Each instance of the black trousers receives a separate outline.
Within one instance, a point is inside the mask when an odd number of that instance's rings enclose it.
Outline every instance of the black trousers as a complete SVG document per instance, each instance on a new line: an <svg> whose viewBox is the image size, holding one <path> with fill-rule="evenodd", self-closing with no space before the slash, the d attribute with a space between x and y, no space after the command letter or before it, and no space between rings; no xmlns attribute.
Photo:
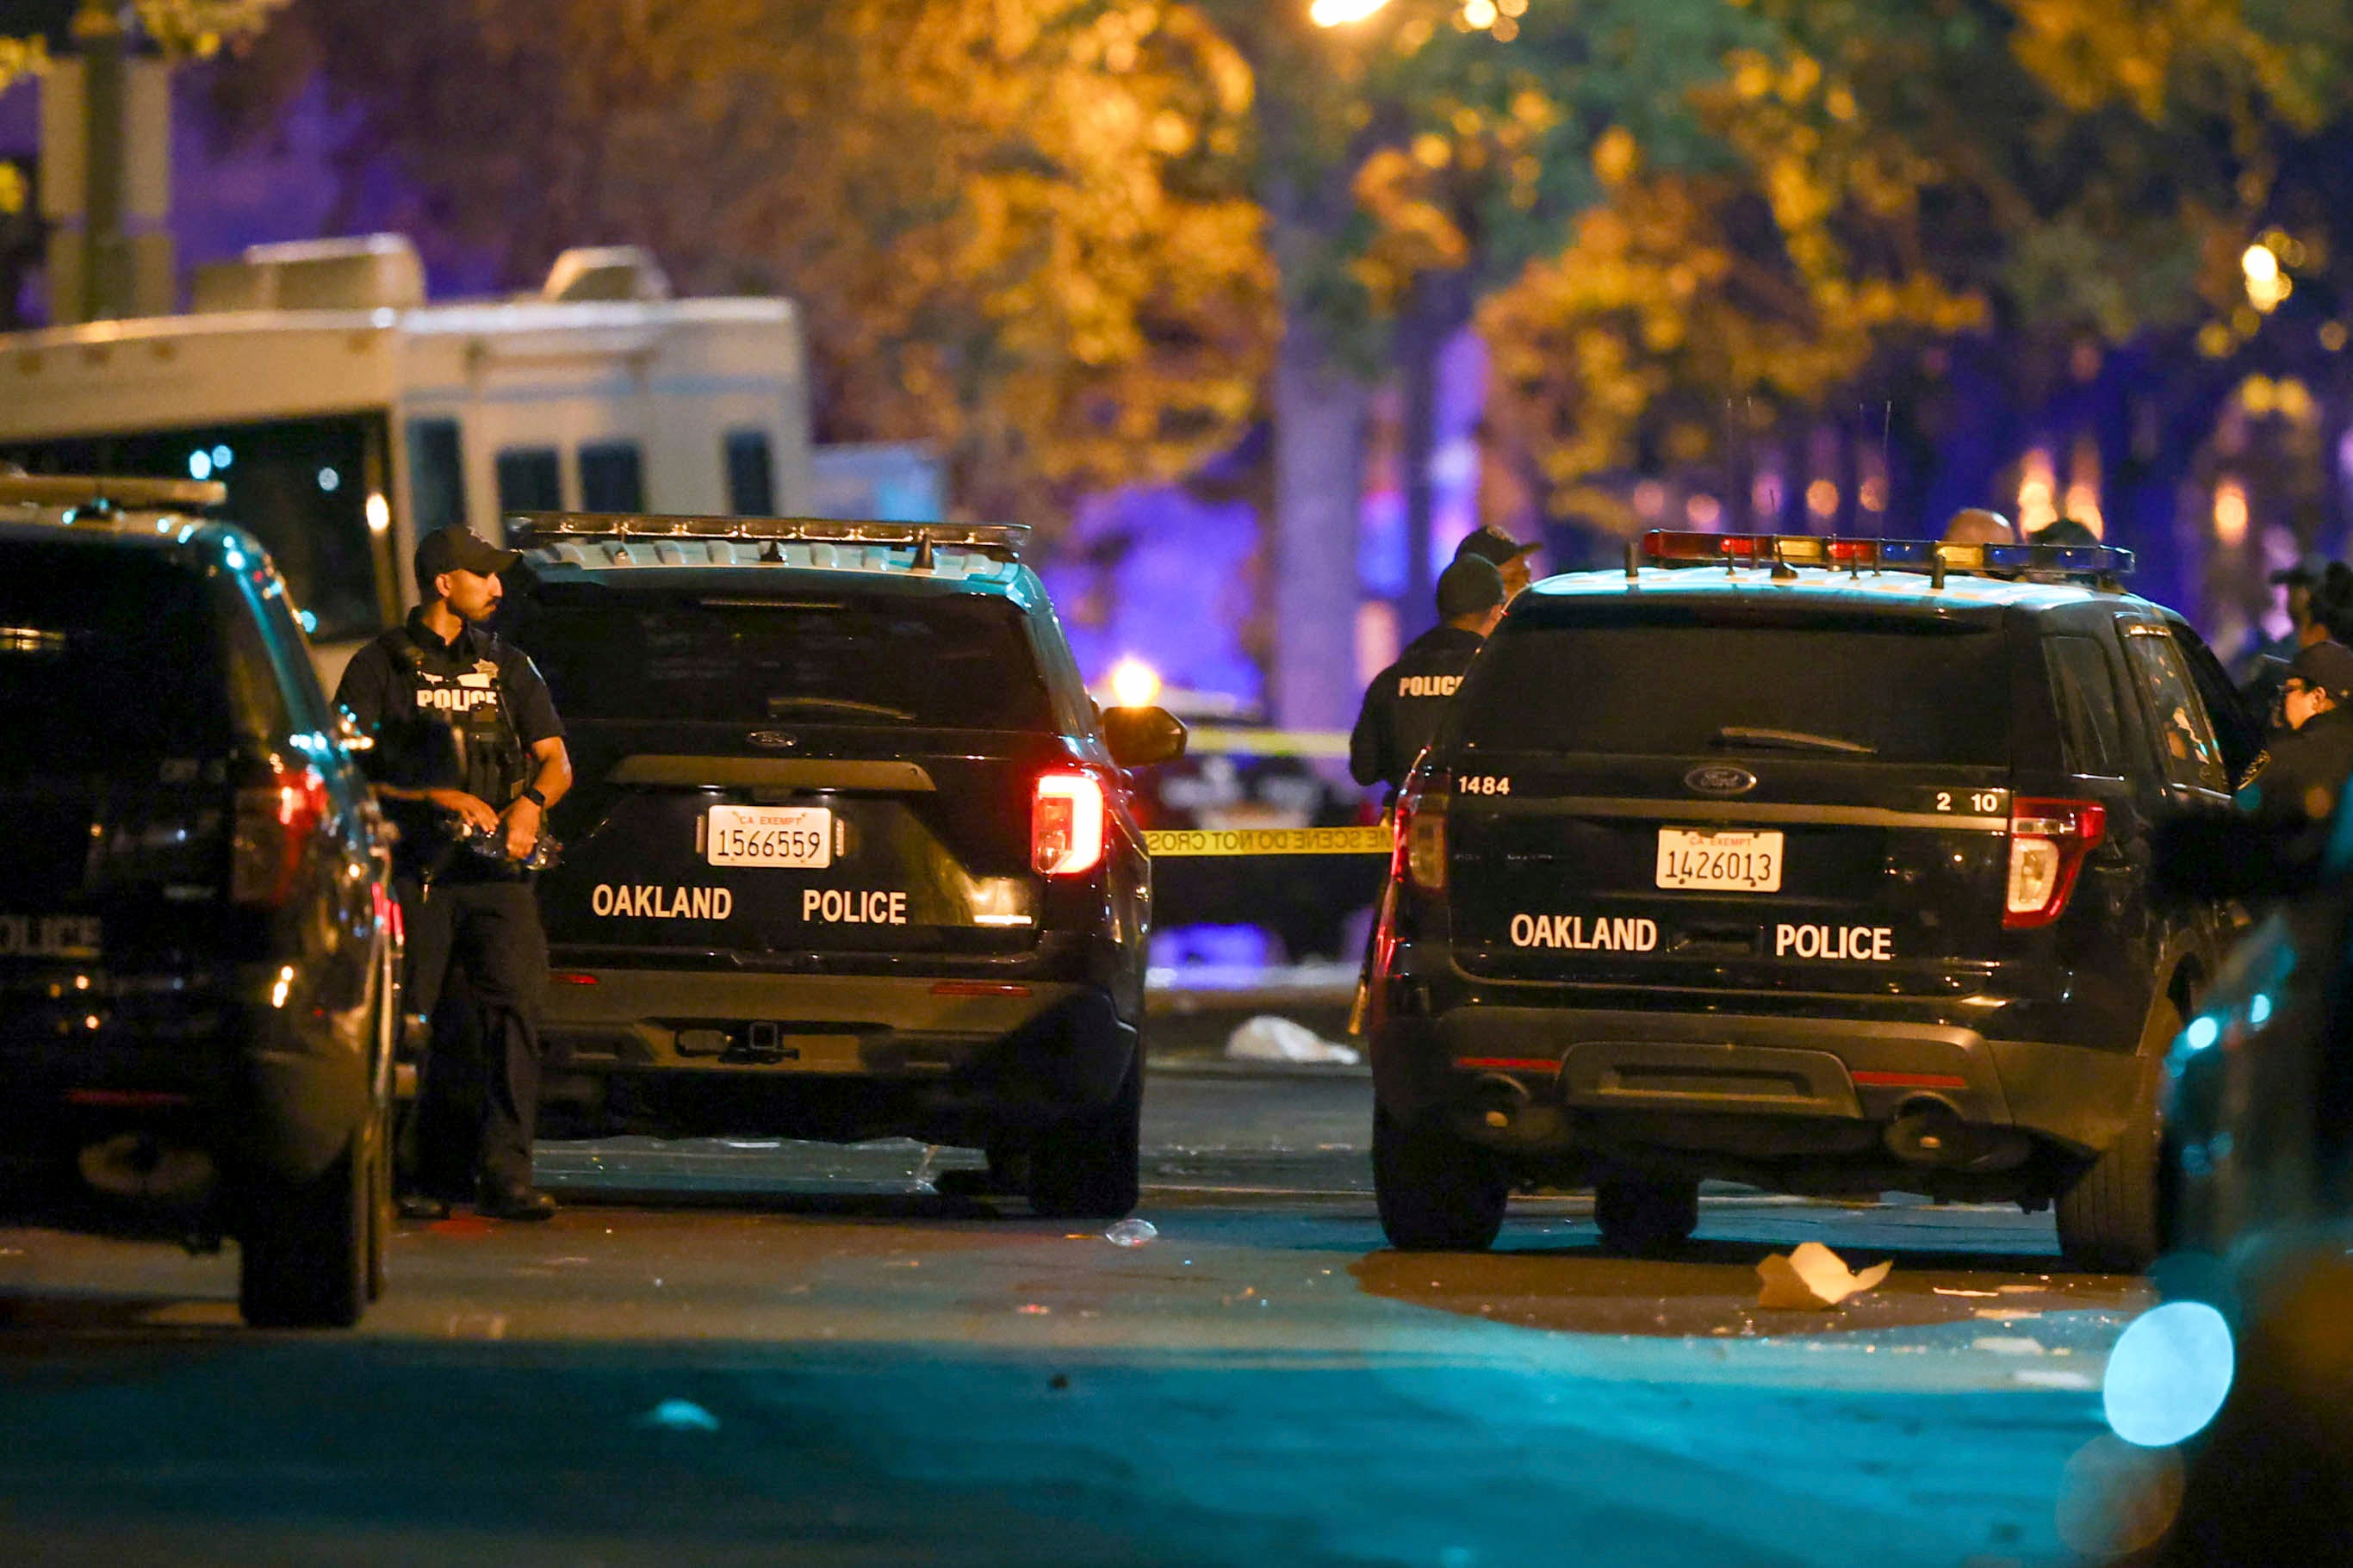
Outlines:
<svg viewBox="0 0 2353 1568"><path fill-rule="evenodd" d="M542 1064L540 1028L547 981L548 953L533 887L528 880L440 880L425 889L404 879L398 887L406 936L407 1011L435 1012L453 963L461 967L480 1020L479 1053L444 1048L452 1041L439 1030L423 1068L418 1102L396 1156L406 1185L452 1197L470 1197L462 1152L453 1161L448 1152L476 1142L472 1164L483 1181L504 1185L529 1185Z"/></svg>

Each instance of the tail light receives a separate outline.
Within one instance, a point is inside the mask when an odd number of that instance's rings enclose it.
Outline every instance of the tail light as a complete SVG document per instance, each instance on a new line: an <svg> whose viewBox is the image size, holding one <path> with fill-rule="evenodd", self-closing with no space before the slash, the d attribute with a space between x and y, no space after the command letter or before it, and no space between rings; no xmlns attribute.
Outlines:
<svg viewBox="0 0 2353 1568"><path fill-rule="evenodd" d="M1392 879L1409 880L1414 887L1429 892L1443 891L1446 882L1445 796L1426 795L1409 786L1398 802L1392 868Z"/></svg>
<svg viewBox="0 0 2353 1568"><path fill-rule="evenodd" d="M2084 858L2105 837L2105 807L2101 803L2062 799L2021 798L2014 800L2010 827L2010 849L2004 925L2012 929L2041 927L2055 921L2064 910Z"/></svg>
<svg viewBox="0 0 2353 1568"><path fill-rule="evenodd" d="M278 908L290 897L306 847L328 816L329 804L323 780L314 768L274 763L266 781L237 789L229 894L234 902Z"/></svg>
<svg viewBox="0 0 2353 1568"><path fill-rule="evenodd" d="M1032 830L1032 865L1037 871L1047 876L1081 876L1093 870L1103 859L1105 839L1106 804L1102 784L1093 774L1075 772L1046 773L1038 779L1033 800Z"/></svg>

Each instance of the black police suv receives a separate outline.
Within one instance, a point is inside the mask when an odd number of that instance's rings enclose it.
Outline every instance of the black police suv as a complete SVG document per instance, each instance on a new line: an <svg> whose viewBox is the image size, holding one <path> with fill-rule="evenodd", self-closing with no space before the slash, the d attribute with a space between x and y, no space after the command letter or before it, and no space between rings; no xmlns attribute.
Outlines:
<svg viewBox="0 0 2353 1568"><path fill-rule="evenodd" d="M2135 1268L2158 1248L2162 1058L2234 934L2233 905L2159 894L2150 878L2151 830L2181 811L2222 810L2255 745L2216 660L2180 619L2112 585L2129 552L2094 549L1652 533L1620 572L1555 577L1521 596L1471 669L1444 728L1400 800L1392 917L1378 936L1373 985L1377 1192L1387 1233L1401 1247L1480 1247L1493 1240L1514 1185L1592 1184L1604 1240L1629 1248L1677 1241L1694 1227L1703 1177L1825 1195L1898 1191L2056 1208L2062 1247L2078 1264Z"/></svg>
<svg viewBox="0 0 2353 1568"><path fill-rule="evenodd" d="M1118 1216L1135 1204L1149 872L1124 768L1178 755L1183 727L1156 708L1097 716L1039 580L1017 560L1023 530L996 527L552 515L512 519L509 541L527 555L511 577L499 631L538 662L565 719L578 783L552 815L564 858L539 884L554 966L542 1129L686 1135L762 1134L843 1141L901 1135L987 1150L993 1183L1051 1215Z"/></svg>
<svg viewBox="0 0 2353 1568"><path fill-rule="evenodd" d="M182 509L218 502L217 485L0 478L0 809L8 851L0 858L0 1216L7 1221L176 1238L200 1247L231 1236L239 1243L241 1312L252 1325L348 1326L381 1289L390 1194L387 1136L399 951L381 820L317 682L280 576L250 535Z"/></svg>

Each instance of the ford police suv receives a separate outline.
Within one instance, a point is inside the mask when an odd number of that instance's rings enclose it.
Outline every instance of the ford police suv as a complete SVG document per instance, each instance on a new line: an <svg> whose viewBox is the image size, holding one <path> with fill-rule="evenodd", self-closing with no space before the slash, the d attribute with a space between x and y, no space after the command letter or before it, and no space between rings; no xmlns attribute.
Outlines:
<svg viewBox="0 0 2353 1568"><path fill-rule="evenodd" d="M241 1315L258 1327L351 1327L382 1289L388 1228L400 938L390 879L391 837L370 795L356 733L330 715L282 577L250 534L197 514L225 499L221 486L180 480L0 477L0 1220L212 1246L237 1238Z"/></svg>
<svg viewBox="0 0 2353 1568"><path fill-rule="evenodd" d="M1651 533L1619 571L1554 577L1521 596L1472 667L1445 726L1400 798L1391 888L1371 980L1377 1194L1388 1235L1400 1247L1483 1247L1494 1239L1513 1186L1592 1184L1604 1242L1629 1250L1672 1243L1694 1229L1704 1177L1825 1196L1901 1192L2056 1209L2062 1247L2082 1266L2144 1267L2162 1241L2162 1056L2235 930L2231 905L2158 892L2149 876L2152 829L2182 812L2223 811L2256 742L2214 658L2179 617L2117 589L2130 552L2105 548Z"/></svg>
<svg viewBox="0 0 2353 1568"><path fill-rule="evenodd" d="M1135 1204L1149 871L1124 768L1179 755L1183 727L1159 709L1095 710L1038 578L1018 563L1019 528L565 514L512 518L508 540L526 556L512 574L498 630L537 661L564 719L578 783L552 814L563 859L539 884L554 969L545 1034L552 1052L542 1131L777 1135L841 1141L898 1135L987 1150L992 1184L1055 1215L1118 1216Z"/></svg>

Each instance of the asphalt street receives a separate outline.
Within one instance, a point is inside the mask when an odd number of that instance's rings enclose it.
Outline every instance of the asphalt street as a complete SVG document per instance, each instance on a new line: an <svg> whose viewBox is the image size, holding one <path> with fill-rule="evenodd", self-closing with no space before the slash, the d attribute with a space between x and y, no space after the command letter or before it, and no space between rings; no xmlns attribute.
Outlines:
<svg viewBox="0 0 2353 1568"><path fill-rule="evenodd" d="M897 1142L845 1149L761 1142L543 1145L541 1170L568 1205L552 1224L405 1226L393 1246L393 1289L353 1334L255 1334L235 1326L233 1261L34 1231L0 1231L0 1563L925 1563L1873 1564L2067 1563L2103 1539L2101 1373L2108 1346L2150 1296L2142 1281L2060 1273L2050 1219L1988 1206L1831 1205L1711 1188L1696 1240L1664 1261L1605 1258L1580 1195L1522 1201L1492 1256L1398 1255L1384 1247L1369 1191L1369 1080L1346 1069L1248 1070L1202 1063L1159 1068L1147 1092L1144 1244L952 1194L967 1154ZM1811 1238L1856 1266L1893 1259L1887 1283L1831 1312L1757 1308L1757 1260Z"/></svg>

